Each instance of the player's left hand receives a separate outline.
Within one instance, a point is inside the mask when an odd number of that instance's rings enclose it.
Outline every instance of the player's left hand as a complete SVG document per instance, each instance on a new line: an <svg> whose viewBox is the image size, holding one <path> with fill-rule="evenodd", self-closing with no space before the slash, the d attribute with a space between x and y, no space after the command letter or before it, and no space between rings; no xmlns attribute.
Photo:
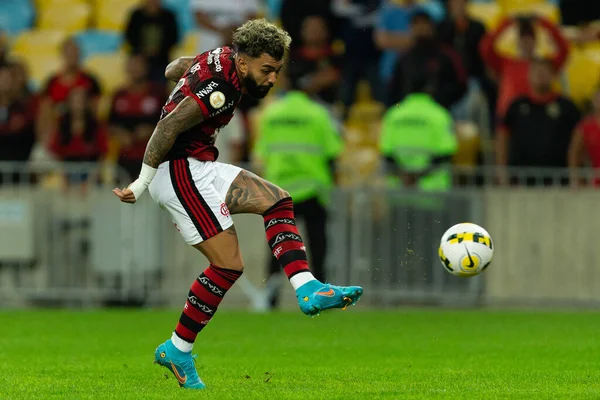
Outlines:
<svg viewBox="0 0 600 400"><path fill-rule="evenodd" d="M134 193L128 188L126 188L122 190L118 188L114 188L112 192L118 197L119 197L120 201L126 203L131 204L135 204L136 200Z"/></svg>

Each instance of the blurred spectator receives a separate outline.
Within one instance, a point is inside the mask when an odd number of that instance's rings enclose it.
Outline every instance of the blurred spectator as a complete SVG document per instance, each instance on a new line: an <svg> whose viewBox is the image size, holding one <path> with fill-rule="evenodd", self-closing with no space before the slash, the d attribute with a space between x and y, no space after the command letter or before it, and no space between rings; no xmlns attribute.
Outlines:
<svg viewBox="0 0 600 400"><path fill-rule="evenodd" d="M339 88L341 61L334 53L329 41L329 35L325 20L320 16L309 16L303 21L301 47L297 48L290 54L287 67L287 74L289 79L297 81L296 86L306 93L330 105L336 101Z"/></svg>
<svg viewBox="0 0 600 400"><path fill-rule="evenodd" d="M346 111L354 101L356 88L359 81L366 78L369 82L373 96L377 101L382 99L378 70L380 52L376 47L373 40L374 27L381 0L333 0L332 7L334 14L342 19L341 24L341 38L346 45L343 59L342 76L342 84L340 90L340 98Z"/></svg>
<svg viewBox="0 0 600 400"><path fill-rule="evenodd" d="M331 35L328 39L331 40L336 34L337 21L332 12L331 6L332 0L283 0L281 7L280 18L282 26L290 35L292 39L290 51L292 52L302 45L302 33L303 21L310 16L321 16L325 21Z"/></svg>
<svg viewBox="0 0 600 400"><path fill-rule="evenodd" d="M29 80L27 68L25 63L18 61L14 61L9 64L9 66L11 73L12 79L14 83L13 87L14 93L17 99L27 102L35 100L37 96L31 89L29 86Z"/></svg>
<svg viewBox="0 0 600 400"><path fill-rule="evenodd" d="M577 173L577 169L582 167L589 163L592 168L599 172L595 172L597 177L600 172L600 89L598 89L592 99L592 110L589 116L582 121L576 128L569 147L568 163L571 170L571 182L575 187L583 184L582 177ZM594 179L594 186L600 186L600 176Z"/></svg>
<svg viewBox="0 0 600 400"><path fill-rule="evenodd" d="M462 98L466 90L466 75L459 56L454 50L440 43L436 36L435 26L433 20L427 12L421 10L414 13L411 19L411 33L414 43L406 53L398 62L392 79L390 95L388 99L390 105L401 101L406 95L410 93L413 82L420 81L428 82L434 99L444 107L449 109Z"/></svg>
<svg viewBox="0 0 600 400"><path fill-rule="evenodd" d="M66 103L71 91L77 88L84 89L88 95L86 97L94 113L97 108L100 92L100 87L98 82L95 77L86 72L81 65L80 61L80 51L76 41L71 37L63 43L62 50L62 55L64 60L64 64L61 70L49 78L43 90L38 119L37 120L37 127L38 139L41 143L45 144L53 131L57 128L56 123L61 116L67 111L67 107Z"/></svg>
<svg viewBox="0 0 600 400"><path fill-rule="evenodd" d="M575 104L567 98L561 96L553 91L553 82L556 73L555 62L549 59L533 59L529 71L530 90L528 94L517 97L509 106L497 135L497 146L496 150L497 162L499 166L522 167L545 167L562 168L567 167L567 153L572 134L580 118L580 114ZM542 176L545 182L551 181L551 176ZM527 183L534 183L534 179L529 179ZM507 176L501 176L504 181Z"/></svg>
<svg viewBox="0 0 600 400"><path fill-rule="evenodd" d="M436 88L425 78L421 77L412 82L413 86L408 95L401 103L387 111L383 118L380 142L380 149L386 160L387 166L393 177L392 182L408 188L412 187L427 191L437 191L449 189L452 182L451 174L448 168L451 164L453 154L457 151L457 140L454 132L452 118L449 111L436 102L432 95Z"/></svg>
<svg viewBox="0 0 600 400"><path fill-rule="evenodd" d="M448 16L438 27L438 36L441 42L455 49L460 56L469 78L474 78L481 81L485 74L485 66L480 54L479 49L480 41L485 37L485 26L480 22L470 18L467 12L467 6L468 0L449 0L448 5Z"/></svg>
<svg viewBox="0 0 600 400"><path fill-rule="evenodd" d="M375 42L379 48L384 51L381 57L380 66L380 75L383 85L387 85L392 77L398 57L412 46L413 42L410 32L410 20L413 12L420 10L426 9L431 16L436 20L441 19L443 12L435 2L430 2L423 4L416 0L386 0L379 12L375 33Z"/></svg>
<svg viewBox="0 0 600 400"><path fill-rule="evenodd" d="M234 30L246 21L257 16L260 10L260 5L258 0L191 0L191 7L192 11L195 15L197 23L199 27L197 40L199 44L198 54L219 47L227 45L231 43Z"/></svg>
<svg viewBox="0 0 600 400"><path fill-rule="evenodd" d="M134 55L129 58L127 65L127 82L126 86L117 91L113 97L109 120L111 135L117 139L120 148L119 163L132 177L138 176L145 151L146 145L160 117L161 109L165 99L164 92L161 86L149 80L148 63L142 55Z"/></svg>
<svg viewBox="0 0 600 400"><path fill-rule="evenodd" d="M134 10L131 15L126 30L125 36L127 43L130 45L132 54L143 54L147 59L150 66L149 76L151 80L159 82L165 82L164 71L170 60L170 52L177 43L179 38L177 21L175 15L169 10L161 6L161 0L144 0L142 5Z"/></svg>
<svg viewBox="0 0 600 400"><path fill-rule="evenodd" d="M568 56L569 44L560 31L552 22L543 17L528 16L515 19L505 19L495 31L488 35L481 41L480 48L481 54L487 65L495 74L499 82L499 94L496 111L496 116L501 119L508 107L517 96L527 94L529 84L528 75L529 65L535 54L536 44L535 24L538 23L547 30L553 40L556 51L555 55L551 58L552 64L557 73L561 70ZM516 24L518 31L518 47L519 57L511 58L501 55L496 47L498 38L511 27Z"/></svg>
<svg viewBox="0 0 600 400"><path fill-rule="evenodd" d="M489 132L490 122L489 115L493 115L493 109L488 109L489 99L493 99L496 95L493 82L487 78L484 63L479 52L479 45L485 34L485 28L483 24L469 17L467 10L468 0L448 0L448 17L438 26L438 38L444 44L454 49L459 54L468 77L467 94L453 109L453 115L456 121L472 121L476 123L480 132ZM481 97L485 94L488 101Z"/></svg>
<svg viewBox="0 0 600 400"><path fill-rule="evenodd" d="M62 161L76 161L80 162L89 161L98 161L108 151L108 136L105 128L97 119L89 104L88 92L85 88L79 87L70 91L67 101L67 107L65 112L59 120L58 128L53 135L50 144L51 151Z"/></svg>
<svg viewBox="0 0 600 400"><path fill-rule="evenodd" d="M559 5L562 25L567 26L580 26L600 19L600 2L585 0L560 0Z"/></svg>
<svg viewBox="0 0 600 400"><path fill-rule="evenodd" d="M7 60L9 40L8 36L4 31L0 31L0 67L1 67L5 66L8 62Z"/></svg>
<svg viewBox="0 0 600 400"><path fill-rule="evenodd" d="M326 283L325 269L324 265L327 247L327 239L326 230L329 195L334 182L333 164L341 152L343 145L336 129L335 123L326 109L314 101L296 85L297 81L291 81L292 89L282 99L267 106L259 123L259 134L255 149L256 158L264 172L264 177L288 191L294 200L294 208L296 215L302 218L306 226L308 251L311 259L311 269L316 278ZM283 279L280 265L275 257L271 257L269 272L270 278L267 285L270 293L272 307L277 304L278 295Z"/></svg>
<svg viewBox="0 0 600 400"><path fill-rule="evenodd" d="M19 98L15 89L16 85L9 66L0 67L0 161L28 161L35 139L33 114L30 109L28 103Z"/></svg>

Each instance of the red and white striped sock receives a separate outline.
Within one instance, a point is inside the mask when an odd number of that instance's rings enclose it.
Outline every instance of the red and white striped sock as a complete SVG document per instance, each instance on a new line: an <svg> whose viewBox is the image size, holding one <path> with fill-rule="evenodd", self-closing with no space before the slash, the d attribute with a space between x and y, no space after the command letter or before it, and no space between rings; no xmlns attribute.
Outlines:
<svg viewBox="0 0 600 400"><path fill-rule="evenodd" d="M193 343L199 333L216 313L218 306L227 292L241 275L242 271L233 270L221 268L211 264L193 283L188 294L189 295L172 338L173 344L181 351L187 352L191 351Z"/></svg>
<svg viewBox="0 0 600 400"><path fill-rule="evenodd" d="M291 198L285 198L276 203L263 214L267 240L274 255L278 260L289 280L295 290L306 283L311 281L316 280L310 270L307 261L306 248L296 227L293 204Z"/></svg>

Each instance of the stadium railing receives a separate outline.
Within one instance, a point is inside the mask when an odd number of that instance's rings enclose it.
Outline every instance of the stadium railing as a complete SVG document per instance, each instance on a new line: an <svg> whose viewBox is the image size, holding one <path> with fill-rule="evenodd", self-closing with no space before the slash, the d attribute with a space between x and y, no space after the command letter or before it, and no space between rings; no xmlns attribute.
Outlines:
<svg viewBox="0 0 600 400"><path fill-rule="evenodd" d="M375 177L369 186L336 188L332 194L328 223L329 245L327 264L329 280L338 284L361 284L366 288L366 303L392 306L398 304L441 304L470 306L481 304L600 304L600 268L595 250L600 232L600 214L595 211L600 201L600 191L595 190L596 174L593 170L508 170L506 174L494 168L454 170L455 186L445 192L425 193L409 189L387 188L383 177ZM119 168L93 164L61 164L43 165L0 163L0 306L95 306L124 304L181 306L191 282L206 265L198 252L183 243L166 212L161 212L147 195L133 207L119 203L111 192L112 187L127 185L132 179ZM478 223L489 231L496 245L493 265L478 278L460 279L446 273L436 256L441 234L453 224L466 221ZM266 245L260 216L234 216L247 268L244 279L228 297L227 305L261 308L264 304L264 279L270 254ZM567 184L577 175L589 186L573 188ZM293 307L294 297L290 295L286 304Z"/></svg>

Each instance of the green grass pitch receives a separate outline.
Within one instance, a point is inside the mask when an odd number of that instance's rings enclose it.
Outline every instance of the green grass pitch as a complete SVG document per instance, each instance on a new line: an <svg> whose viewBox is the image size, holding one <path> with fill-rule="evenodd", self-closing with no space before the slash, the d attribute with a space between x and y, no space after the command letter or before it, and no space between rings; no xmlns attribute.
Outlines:
<svg viewBox="0 0 600 400"><path fill-rule="evenodd" d="M208 387L203 393L182 390L167 370L152 364L154 348L169 336L179 315L178 311L5 311L0 313L0 399L307 399L446 398L467 399L600 398L600 314L593 312L560 312L454 311L421 309L379 312L356 308L343 312L338 310L327 312L313 319L296 312L257 314L241 312L220 312L200 336L196 346L199 372Z"/></svg>

